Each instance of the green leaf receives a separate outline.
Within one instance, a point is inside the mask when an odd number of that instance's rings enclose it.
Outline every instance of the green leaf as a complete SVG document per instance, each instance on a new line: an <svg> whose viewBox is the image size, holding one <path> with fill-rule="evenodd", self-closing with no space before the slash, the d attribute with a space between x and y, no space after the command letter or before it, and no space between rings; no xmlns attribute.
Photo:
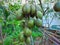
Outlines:
<svg viewBox="0 0 60 45"><path fill-rule="evenodd" d="M42 37L44 35L40 32L34 32L33 30L32 34L33 38L40 37Z"/></svg>
<svg viewBox="0 0 60 45"><path fill-rule="evenodd" d="M11 45L12 41L12 39L8 37L4 40L4 45Z"/></svg>

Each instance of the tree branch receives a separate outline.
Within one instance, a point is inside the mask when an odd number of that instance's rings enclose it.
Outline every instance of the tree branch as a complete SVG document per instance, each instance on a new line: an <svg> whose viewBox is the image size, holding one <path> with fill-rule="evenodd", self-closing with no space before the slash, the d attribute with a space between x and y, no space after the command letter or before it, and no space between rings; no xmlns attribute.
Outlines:
<svg viewBox="0 0 60 45"><path fill-rule="evenodd" d="M43 14L44 17L45 13L49 8L47 7L45 11L44 11L41 0L39 0L40 4L39 4L41 7Z"/></svg>
<svg viewBox="0 0 60 45"><path fill-rule="evenodd" d="M54 18L55 12L54 14L51 21L49 25L51 24Z"/></svg>
<svg viewBox="0 0 60 45"><path fill-rule="evenodd" d="M41 0L39 0L42 11L44 14L44 12Z"/></svg>

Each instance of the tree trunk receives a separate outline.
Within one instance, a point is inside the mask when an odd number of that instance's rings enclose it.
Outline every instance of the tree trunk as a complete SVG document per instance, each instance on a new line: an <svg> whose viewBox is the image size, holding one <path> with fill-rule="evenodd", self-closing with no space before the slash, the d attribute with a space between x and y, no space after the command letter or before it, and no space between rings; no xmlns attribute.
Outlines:
<svg viewBox="0 0 60 45"><path fill-rule="evenodd" d="M3 44L3 40L2 31L2 27L0 23L0 44L4 45Z"/></svg>

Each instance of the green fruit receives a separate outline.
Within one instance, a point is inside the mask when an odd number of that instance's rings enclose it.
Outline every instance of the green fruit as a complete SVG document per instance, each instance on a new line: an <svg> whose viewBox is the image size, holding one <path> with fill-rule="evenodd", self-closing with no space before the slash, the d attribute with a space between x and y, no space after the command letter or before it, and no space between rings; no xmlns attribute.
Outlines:
<svg viewBox="0 0 60 45"><path fill-rule="evenodd" d="M32 19L31 18L28 22L28 27L31 28L34 26L34 20Z"/></svg>
<svg viewBox="0 0 60 45"><path fill-rule="evenodd" d="M22 42L26 39L24 39L24 35L22 31L19 36L20 41Z"/></svg>
<svg viewBox="0 0 60 45"><path fill-rule="evenodd" d="M36 21L35 19L35 23L37 27L41 27L42 25L42 20L41 19L37 19Z"/></svg>
<svg viewBox="0 0 60 45"><path fill-rule="evenodd" d="M56 2L58 3L55 3L54 7L53 7L56 12L60 12L60 2Z"/></svg>
<svg viewBox="0 0 60 45"><path fill-rule="evenodd" d="M16 17L15 15L9 15L7 18L8 21L11 21L17 18Z"/></svg>
<svg viewBox="0 0 60 45"><path fill-rule="evenodd" d="M37 17L41 19L42 19L43 15L40 11L37 11Z"/></svg>
<svg viewBox="0 0 60 45"><path fill-rule="evenodd" d="M36 10L35 5L32 4L31 7L31 13L32 15L35 14Z"/></svg>
<svg viewBox="0 0 60 45"><path fill-rule="evenodd" d="M25 26L24 23L25 25L25 20L23 19L19 21L22 21L20 22L20 26L24 27Z"/></svg>
<svg viewBox="0 0 60 45"><path fill-rule="evenodd" d="M30 12L30 4L25 4L22 9L22 10L24 14L29 14Z"/></svg>
<svg viewBox="0 0 60 45"><path fill-rule="evenodd" d="M30 37L32 33L32 32L29 28L25 27L24 30L24 32L25 36Z"/></svg>
<svg viewBox="0 0 60 45"><path fill-rule="evenodd" d="M36 17L33 17L34 20L36 20Z"/></svg>
<svg viewBox="0 0 60 45"><path fill-rule="evenodd" d="M21 20L23 18L22 11L23 10L20 10L16 11L16 16L17 20Z"/></svg>
<svg viewBox="0 0 60 45"><path fill-rule="evenodd" d="M16 16L17 20L21 20L23 17L23 15L18 15Z"/></svg>
<svg viewBox="0 0 60 45"><path fill-rule="evenodd" d="M30 44L31 40L29 36L26 40L27 43Z"/></svg>

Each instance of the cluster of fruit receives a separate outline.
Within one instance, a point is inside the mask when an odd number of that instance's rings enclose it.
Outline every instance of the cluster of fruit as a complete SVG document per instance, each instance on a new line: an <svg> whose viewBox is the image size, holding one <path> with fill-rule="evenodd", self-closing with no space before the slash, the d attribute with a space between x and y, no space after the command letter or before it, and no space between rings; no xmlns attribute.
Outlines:
<svg viewBox="0 0 60 45"><path fill-rule="evenodd" d="M53 7L56 12L60 12L60 2L56 2L54 5L54 7Z"/></svg>
<svg viewBox="0 0 60 45"><path fill-rule="evenodd" d="M24 4L20 12L22 14L18 15L18 13L16 17L17 17L17 20L25 20L25 22L28 26L30 28L31 26L31 28L35 25L39 27L42 26L42 19L43 15L42 12L37 10L36 6L33 4Z"/></svg>
<svg viewBox="0 0 60 45"><path fill-rule="evenodd" d="M42 25L42 21L43 13L42 15L41 11L37 11L36 6L33 4L24 4L20 12L22 14L18 15L17 13L17 20L21 20L23 22L20 23L23 28L23 31L20 33L19 38L21 42L31 43L29 42L31 42L31 38L30 38L32 35L32 29L34 26L41 27Z"/></svg>

